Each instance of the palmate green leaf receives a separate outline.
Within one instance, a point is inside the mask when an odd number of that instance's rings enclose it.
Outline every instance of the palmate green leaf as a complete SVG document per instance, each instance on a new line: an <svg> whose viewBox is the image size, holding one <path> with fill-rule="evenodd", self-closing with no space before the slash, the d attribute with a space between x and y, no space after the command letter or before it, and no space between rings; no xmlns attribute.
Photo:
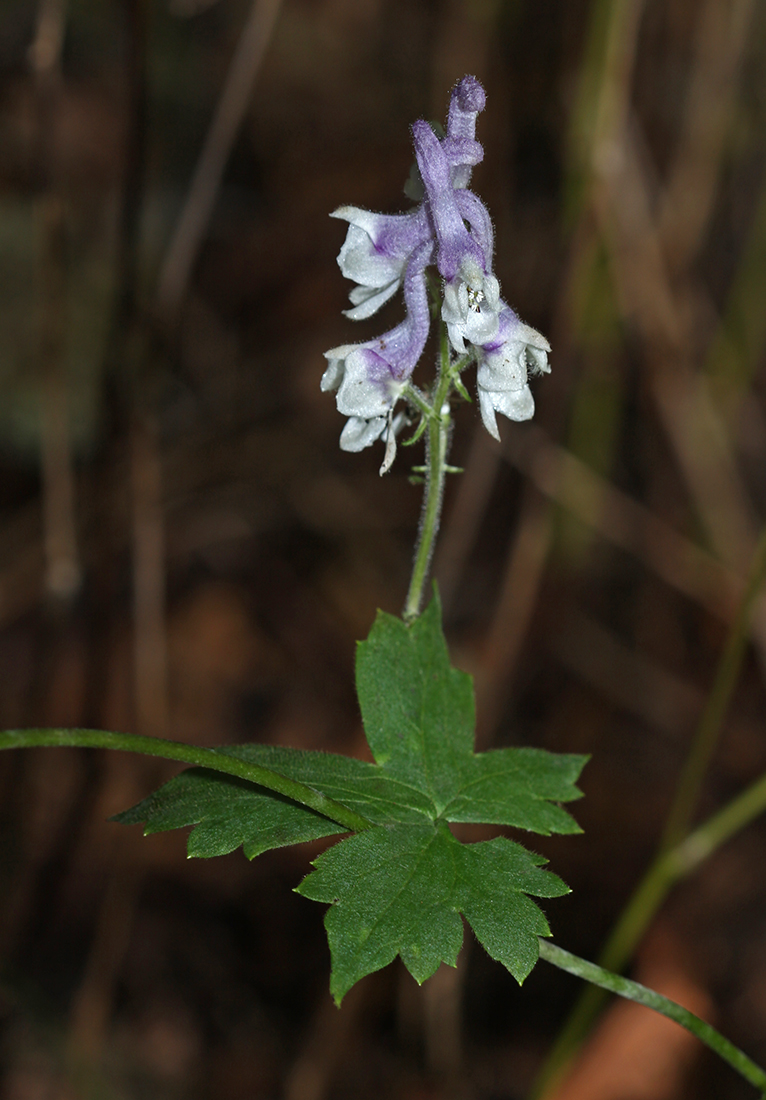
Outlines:
<svg viewBox="0 0 766 1100"><path fill-rule="evenodd" d="M378 826L337 844L314 861L314 869L296 891L316 901L332 903L325 920L332 958L331 991L337 1004L360 977L383 967L400 955L411 974L420 984L434 973L442 961L455 966L463 937L462 913L489 954L505 965L521 983L538 960L538 936L551 934L546 919L528 894L544 897L560 896L569 890L557 876L540 869L545 860L504 837L465 846L455 839L444 824Z"/></svg>
<svg viewBox="0 0 766 1100"><path fill-rule="evenodd" d="M503 963L521 982L538 958L538 936L550 934L544 916L528 895L552 898L568 891L556 876L540 869L544 860L505 838L463 846L450 833L446 822L471 822L513 826L542 834L579 832L578 826L560 804L581 797L575 783L586 758L527 748L507 748L474 754L474 695L470 677L450 666L437 598L412 626L381 612L357 655L357 688L364 724L374 764L332 754L258 745L235 746L215 751L241 758L313 788L365 818L371 826L322 854L298 891L308 897L331 904L326 921L333 963L332 991L338 1002L358 978L387 964L399 953L416 980L423 981L444 961L454 964L462 939L462 913L489 954ZM249 859L267 849L347 832L346 828L315 811L245 781L197 767L182 774L117 819L125 823L144 822L146 833L192 825L188 854L202 856L225 854L241 845Z"/></svg>
<svg viewBox="0 0 766 1100"><path fill-rule="evenodd" d="M474 707L471 677L451 667L441 627L439 603L435 599L420 619L409 627L395 617L380 612L367 641L358 645L357 685L365 728L376 763L372 764L339 755L252 744L223 748L217 751L260 765L315 788L377 824L411 823L440 820L508 825L543 834L579 832L574 819L558 804L580 797L575 782L586 758L581 756L559 755L531 748L509 748L474 754ZM242 846L249 859L271 848L343 833L345 829L314 811L247 782L206 769L188 770L115 819L125 824L144 822L146 834L193 825L188 847L189 856L218 856Z"/></svg>

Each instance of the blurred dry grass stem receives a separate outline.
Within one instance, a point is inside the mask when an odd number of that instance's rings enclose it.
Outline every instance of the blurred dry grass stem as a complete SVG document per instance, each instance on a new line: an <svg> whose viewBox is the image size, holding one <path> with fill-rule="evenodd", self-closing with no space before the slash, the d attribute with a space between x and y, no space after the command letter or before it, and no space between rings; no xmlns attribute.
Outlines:
<svg viewBox="0 0 766 1100"><path fill-rule="evenodd" d="M201 151L182 210L176 225L158 280L157 301L161 314L166 321L174 322L185 297L193 267L212 213L225 168L235 141L250 103L253 87L274 30L282 0L254 0L233 56L215 113Z"/></svg>
<svg viewBox="0 0 766 1100"><path fill-rule="evenodd" d="M161 457L156 418L146 414L134 423L131 454L133 539L135 700L137 730L149 736L166 736L168 718L165 583L166 570Z"/></svg>
<svg viewBox="0 0 766 1100"><path fill-rule="evenodd" d="M700 7L695 36L694 53L686 98L684 122L667 181L661 195L658 217L659 234L672 272L684 272L697 255L712 211L721 174L722 158L735 106L737 87L736 77L740 69L755 6L754 0L707 0Z"/></svg>
<svg viewBox="0 0 766 1100"><path fill-rule="evenodd" d="M509 699L512 676L532 619L552 541L553 513L548 503L535 488L529 487L524 495L513 540L510 544L502 579L499 597L488 634L485 640L476 684L478 717L477 746L484 749L488 744Z"/></svg>
<svg viewBox="0 0 766 1100"><path fill-rule="evenodd" d="M61 59L65 31L67 6L65 0L39 0L35 38L29 50L29 59L35 82L37 117L36 145L42 193L38 200L41 247L40 270L40 355L41 459L43 490L43 519L46 566L45 584L51 598L67 601L77 592L81 578L75 515L75 481L68 404L68 384L65 360L66 334L69 305L67 298L67 260L65 207L54 165L53 137L59 122L62 92Z"/></svg>
<svg viewBox="0 0 766 1100"><path fill-rule="evenodd" d="M643 504L639 503L594 472L574 455L551 441L541 429L529 429L523 439L512 434L505 448L506 458L527 476L542 493L574 514L578 519L611 543L637 557L643 565L671 586L726 622L731 620L744 587L744 579L694 542L680 534Z"/></svg>

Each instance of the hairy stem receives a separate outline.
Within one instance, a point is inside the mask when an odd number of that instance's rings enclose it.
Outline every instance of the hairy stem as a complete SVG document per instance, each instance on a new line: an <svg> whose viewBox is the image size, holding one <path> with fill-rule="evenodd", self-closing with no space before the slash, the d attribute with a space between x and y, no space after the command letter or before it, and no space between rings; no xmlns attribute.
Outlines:
<svg viewBox="0 0 766 1100"><path fill-rule="evenodd" d="M676 1022L696 1036L751 1084L764 1093L766 1089L766 1072L710 1025L675 1002L640 984L569 953L544 939L539 939L540 957L555 966L598 987L650 1008Z"/></svg>
<svg viewBox="0 0 766 1100"><path fill-rule="evenodd" d="M744 593L719 662L713 684L702 715L669 812L658 854L638 884L615 924L599 956L599 963L609 970L621 970L626 964L674 883L686 875L727 839L766 809L766 777L759 779L741 795L687 837L688 830L707 768L720 736L726 712L741 669L756 601L766 579L766 535L765 531L759 540ZM605 1000L605 993L591 985L579 996L555 1043L532 1093L535 1099L550 1094L584 1040Z"/></svg>
<svg viewBox="0 0 766 1100"><path fill-rule="evenodd" d="M269 769L231 756L221 749L209 749L164 739L109 731L81 729L27 729L0 731L0 749L44 747L78 747L117 750L159 757L199 766L241 778L282 795L311 809L356 833L371 827L372 823L357 813L308 786L285 777Z"/></svg>
<svg viewBox="0 0 766 1100"><path fill-rule="evenodd" d="M403 613L404 622L411 623L420 615L424 587L440 522L445 477L447 472L447 458L451 421L448 399L452 383L449 360L450 356L446 326L442 321L441 328L440 361L428 423L424 494L418 539L410 585Z"/></svg>

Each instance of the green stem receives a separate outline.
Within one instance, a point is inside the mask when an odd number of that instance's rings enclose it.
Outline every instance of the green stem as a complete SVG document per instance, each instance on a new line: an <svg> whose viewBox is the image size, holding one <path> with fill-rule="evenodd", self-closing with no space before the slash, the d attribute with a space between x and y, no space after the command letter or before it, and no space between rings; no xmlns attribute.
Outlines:
<svg viewBox="0 0 766 1100"><path fill-rule="evenodd" d="M412 623L420 613L424 588L440 521L451 420L448 398L452 382L449 359L450 355L446 326L442 321L441 330L440 364L435 385L433 403L428 420L427 453L424 494L419 533L410 585L403 613L404 622Z"/></svg>
<svg viewBox="0 0 766 1100"><path fill-rule="evenodd" d="M362 816L310 787L285 777L271 770L227 754L224 749L209 749L164 739L108 731L81 729L27 729L0 731L0 749L44 747L78 747L117 750L159 757L203 767L241 778L280 794L313 810L355 832L370 828L373 824Z"/></svg>
<svg viewBox="0 0 766 1100"><path fill-rule="evenodd" d="M634 893L614 929L600 957L600 963L610 972L624 967L650 921L675 883L692 872L724 843L766 810L766 773L734 800L697 828L675 847L658 856ZM579 998L558 1038L532 1093L536 1099L551 1094L564 1075L605 1000L604 991L591 985Z"/></svg>
<svg viewBox="0 0 766 1100"><path fill-rule="evenodd" d="M723 1059L738 1073L762 1093L766 1092L766 1072L710 1025L686 1009L658 993L640 984L587 961L560 948L544 939L540 939L540 957L555 966L598 987L650 1008L683 1026Z"/></svg>
<svg viewBox="0 0 766 1100"><path fill-rule="evenodd" d="M761 535L752 563L746 588L728 636L693 744L684 766L666 823L660 850L665 850L677 844L688 832L707 769L719 739L726 711L739 676L748 641L750 625L755 604L766 577L766 531Z"/></svg>
<svg viewBox="0 0 766 1100"><path fill-rule="evenodd" d="M689 756L682 772L664 831L659 851L620 915L599 956L599 964L611 971L622 971L675 882L688 873L727 839L766 809L766 777L758 780L745 792L683 840L687 833L707 768L718 741L727 709L741 669L756 600L766 578L766 535L764 531L755 553L746 588L726 642ZM606 998L602 990L590 986L578 998L555 1043L532 1093L533 1100L549 1095L583 1042Z"/></svg>
<svg viewBox="0 0 766 1100"><path fill-rule="evenodd" d="M764 774L740 795L696 829L657 863L664 864L664 874L668 875L671 883L693 871L726 841L741 830L766 810L766 774Z"/></svg>

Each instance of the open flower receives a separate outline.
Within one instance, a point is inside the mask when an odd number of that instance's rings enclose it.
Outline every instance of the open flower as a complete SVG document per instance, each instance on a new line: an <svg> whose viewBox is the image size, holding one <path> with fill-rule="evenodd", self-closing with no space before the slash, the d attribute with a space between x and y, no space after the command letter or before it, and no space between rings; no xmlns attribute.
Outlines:
<svg viewBox="0 0 766 1100"><path fill-rule="evenodd" d="M450 283L445 284L442 318L446 322L450 341L454 349L462 355L465 351L465 341L480 346L487 344L497 336L499 330L500 290L498 280L492 275L486 275L472 259L466 258L462 264L458 276Z"/></svg>
<svg viewBox="0 0 766 1100"><path fill-rule="evenodd" d="M407 312L405 320L384 335L361 344L343 345L325 353L328 364L321 381L322 391L337 390L337 407L339 412L351 418L341 436L341 448L347 450L360 450L369 445L383 434L395 404L405 387L423 351L429 331L428 305L424 271L433 254L433 243L428 239L414 251L408 262L404 279L404 293Z"/></svg>
<svg viewBox="0 0 766 1100"><path fill-rule="evenodd" d="M354 308L343 312L352 320L361 320L373 315L387 301L393 296L401 284L408 259L416 248L430 237L430 229L424 209L420 207L411 213L399 215L384 215L349 206L343 206L335 210L330 216L348 221L349 227L346 238L337 258L342 274L359 284L348 294Z"/></svg>
<svg viewBox="0 0 766 1100"><path fill-rule="evenodd" d="M376 349L385 338L360 345L343 345L325 353L328 364L321 381L321 389L325 391L337 389L337 410L349 418L340 436L341 449L352 452L361 451L382 436L391 423L393 409L407 382L407 377L397 377L395 366L383 358Z"/></svg>
<svg viewBox="0 0 766 1100"><path fill-rule="evenodd" d="M513 310L502 302L497 338L482 347L483 356L477 372L477 386L481 416L486 429L495 439L500 440L495 414L499 412L516 422L530 419L534 412L534 401L528 382L530 375L550 372L547 355L551 349L547 340L540 333L521 322Z"/></svg>

